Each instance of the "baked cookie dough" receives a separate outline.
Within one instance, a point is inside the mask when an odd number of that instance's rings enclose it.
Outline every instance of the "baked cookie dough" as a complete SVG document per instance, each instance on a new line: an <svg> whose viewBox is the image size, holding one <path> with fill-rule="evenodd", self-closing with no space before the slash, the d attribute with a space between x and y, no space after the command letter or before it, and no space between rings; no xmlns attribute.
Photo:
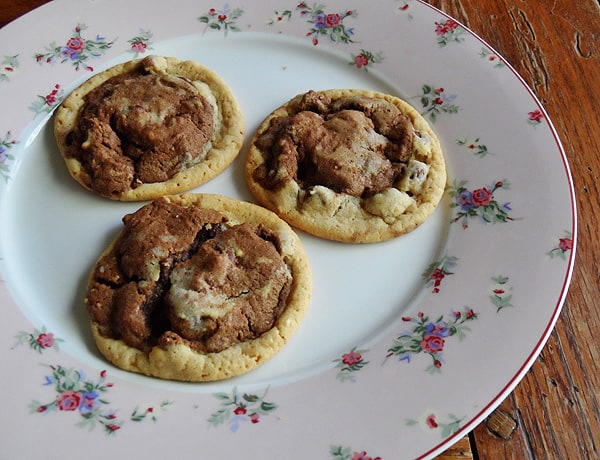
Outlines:
<svg viewBox="0 0 600 460"><path fill-rule="evenodd" d="M308 307L312 290L312 278L306 255L299 239L290 226L273 213L254 204L210 194L183 194L160 198L123 217L124 228L97 261L90 276L85 301L95 341L101 353L118 368L164 379L199 382L225 379L245 373L268 360L284 346L299 325Z"/></svg>
<svg viewBox="0 0 600 460"><path fill-rule="evenodd" d="M411 106L399 98L373 91L357 89L334 89L300 94L274 111L260 124L251 142L245 166L246 178L250 189L259 203L278 214L291 225L317 236L342 242L363 243L384 241L412 231L432 214L442 197L446 183L446 165L438 138L424 118Z"/></svg>
<svg viewBox="0 0 600 460"><path fill-rule="evenodd" d="M193 61L184 61L171 57L149 56L143 59L125 62L110 68L92 77L71 93L57 110L54 123L56 141L71 176L85 188L99 195L116 200L129 201L150 200L166 194L174 194L189 190L211 179L228 167L238 154L243 143L244 121L242 112L230 88L216 73Z"/></svg>

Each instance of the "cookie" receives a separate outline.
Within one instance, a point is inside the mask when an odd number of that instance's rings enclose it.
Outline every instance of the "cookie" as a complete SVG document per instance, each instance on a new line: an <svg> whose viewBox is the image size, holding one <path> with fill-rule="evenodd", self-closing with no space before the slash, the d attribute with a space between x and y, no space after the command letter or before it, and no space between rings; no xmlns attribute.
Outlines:
<svg viewBox="0 0 600 460"><path fill-rule="evenodd" d="M85 301L94 338L100 352L112 363L122 369L163 379L198 382L226 379L246 373L271 358L286 344L301 322L311 298L312 278L306 254L298 237L288 224L273 213L257 205L217 195L203 194L184 194L159 198L123 218L124 228L96 262L89 279Z"/></svg>
<svg viewBox="0 0 600 460"><path fill-rule="evenodd" d="M357 89L334 89L300 94L272 112L259 126L252 139L245 164L245 175L249 188L259 203L277 214L293 226L319 237L349 243L364 243L385 241L414 230L432 214L441 200L446 184L446 165L439 140L425 119L409 104L397 97L373 91Z"/></svg>
<svg viewBox="0 0 600 460"><path fill-rule="evenodd" d="M171 57L149 56L143 59L125 62L112 67L92 77L68 95L56 112L54 123L54 131L57 144L71 176L85 188L97 194L114 200L129 201L150 200L166 194L174 194L187 191L213 178L229 166L239 153L243 142L244 128L243 114L232 91L216 73L193 61L184 61Z"/></svg>

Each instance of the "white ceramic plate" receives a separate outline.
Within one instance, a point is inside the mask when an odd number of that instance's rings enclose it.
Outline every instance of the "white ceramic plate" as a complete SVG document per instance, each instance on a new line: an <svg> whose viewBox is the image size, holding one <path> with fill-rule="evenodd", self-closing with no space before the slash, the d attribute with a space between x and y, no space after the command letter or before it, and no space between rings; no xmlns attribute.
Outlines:
<svg viewBox="0 0 600 460"><path fill-rule="evenodd" d="M416 0L344 1L319 5L276 0L254 4L195 1L126 0L59 0L44 6L0 30L0 151L1 217L0 350L3 378L0 445L2 458L118 458L124 451L141 458L229 458L397 459L435 456L473 428L513 389L539 353L559 315L573 268L576 228L574 193L566 158L546 112L516 73L485 42L440 12ZM271 110L306 89L362 87L398 94L424 113L443 142L450 175L448 190L437 212L414 233L387 243L360 246L331 243L301 234L314 272L314 295L310 310L299 331L282 352L258 370L231 381L194 385L156 380L120 371L106 363L95 350L82 304L87 274L100 252L119 229L121 217L141 205L110 202L86 192L68 176L53 140L52 111L72 89L95 73L115 63L153 53L194 59L218 72L231 85L244 110L248 136ZM243 154L225 173L196 190L252 200L242 175Z"/></svg>

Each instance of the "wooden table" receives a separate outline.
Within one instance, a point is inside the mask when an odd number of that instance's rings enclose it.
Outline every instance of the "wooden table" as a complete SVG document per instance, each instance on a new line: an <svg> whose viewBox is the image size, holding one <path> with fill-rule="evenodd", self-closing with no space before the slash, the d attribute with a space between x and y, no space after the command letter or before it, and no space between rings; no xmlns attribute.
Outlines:
<svg viewBox="0 0 600 460"><path fill-rule="evenodd" d="M600 0L555 1L549 0L428 0L430 4L446 12L470 28L488 42L515 67L545 106L559 134L570 162L578 201L579 243L573 279L561 316L547 344L525 377L513 392L488 419L438 458L447 460L464 458L489 459L600 459L600 290L600 272L595 261L600 259ZM0 0L0 26L46 2L42 0Z"/></svg>

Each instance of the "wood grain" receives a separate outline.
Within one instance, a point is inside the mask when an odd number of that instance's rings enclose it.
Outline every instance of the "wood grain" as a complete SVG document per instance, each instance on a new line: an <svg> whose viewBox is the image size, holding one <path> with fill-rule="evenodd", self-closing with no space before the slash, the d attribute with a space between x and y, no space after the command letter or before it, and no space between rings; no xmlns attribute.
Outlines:
<svg viewBox="0 0 600 460"><path fill-rule="evenodd" d="M1 27L35 8L49 2L46 0L0 0L0 27Z"/></svg>
<svg viewBox="0 0 600 460"><path fill-rule="evenodd" d="M444 460L461 458L492 459L600 459L600 343L600 310L597 306L600 289L600 272L595 262L600 259L600 86L600 0L580 0L573 2L550 0L428 0L430 4L444 11L469 27L505 57L529 85L544 105L561 139L571 167L577 198L579 227L577 256L572 281L561 316L546 345L530 370L514 391L499 407L503 415L511 417L516 423L516 428L506 439L495 434L483 423L438 458ZM0 0L0 26L46 2L42 0ZM493 428L498 425L487 422Z"/></svg>

